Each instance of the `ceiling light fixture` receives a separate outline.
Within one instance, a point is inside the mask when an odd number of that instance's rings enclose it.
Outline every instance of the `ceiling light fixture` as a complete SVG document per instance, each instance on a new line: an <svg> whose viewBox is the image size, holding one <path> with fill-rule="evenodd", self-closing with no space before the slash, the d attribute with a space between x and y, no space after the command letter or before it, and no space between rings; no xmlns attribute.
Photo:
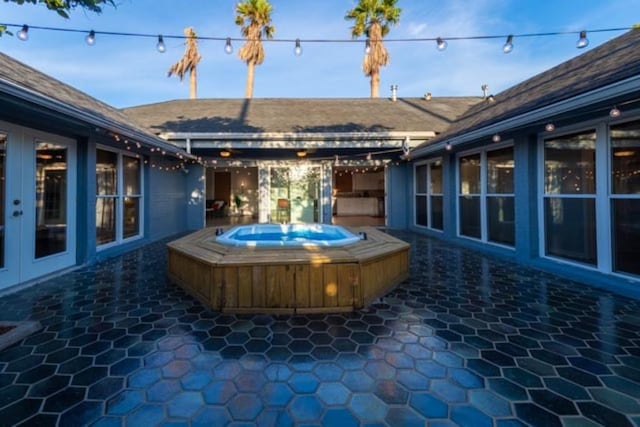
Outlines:
<svg viewBox="0 0 640 427"><path fill-rule="evenodd" d="M158 35L158 41L156 45L156 48L158 52L163 53L166 51L166 46L163 40L163 36L162 35Z"/></svg>
<svg viewBox="0 0 640 427"><path fill-rule="evenodd" d="M616 107L618 106L614 106L610 111L609 114L611 118L616 118L620 117L621 113L621 111Z"/></svg>
<svg viewBox="0 0 640 427"><path fill-rule="evenodd" d="M580 49L584 48L588 46L589 42L588 38L586 36L587 32L585 30L581 30L579 34L579 38L576 44L576 47Z"/></svg>
<svg viewBox="0 0 640 427"><path fill-rule="evenodd" d="M513 49L513 35L509 35L507 38L506 42L503 46L503 51L505 54L510 53Z"/></svg>
<svg viewBox="0 0 640 427"><path fill-rule="evenodd" d="M300 39L296 39L295 44L294 53L296 56L300 56L302 53L302 51Z"/></svg>
<svg viewBox="0 0 640 427"><path fill-rule="evenodd" d="M226 54L230 54L233 52L233 48L231 42L231 38L227 37L225 43L225 45L224 50Z"/></svg>
<svg viewBox="0 0 640 427"><path fill-rule="evenodd" d="M87 45L92 46L95 44L95 37L96 35L94 30L91 30L87 36L85 38Z"/></svg>
<svg viewBox="0 0 640 427"><path fill-rule="evenodd" d="M448 45L448 43L444 40L442 38L438 37L436 40L437 48L437 50L442 51L446 50Z"/></svg>
<svg viewBox="0 0 640 427"><path fill-rule="evenodd" d="M21 29L17 34L18 39L19 39L22 41L27 41L29 36L28 35L29 28L28 25L23 25Z"/></svg>

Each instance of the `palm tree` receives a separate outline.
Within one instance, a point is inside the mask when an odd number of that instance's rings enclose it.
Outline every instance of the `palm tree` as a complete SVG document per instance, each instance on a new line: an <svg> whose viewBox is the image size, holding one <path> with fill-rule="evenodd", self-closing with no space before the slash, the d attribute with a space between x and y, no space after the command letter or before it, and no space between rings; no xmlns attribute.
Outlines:
<svg viewBox="0 0 640 427"><path fill-rule="evenodd" d="M396 5L397 0L359 0L358 4L352 9L347 12L345 19L350 20L354 20L354 24L352 28L352 36L355 38L365 34L367 38L367 50L363 62L363 70L366 76L370 76L371 98L376 98L379 96L380 68L388 64L389 58L389 54L383 43L383 37L387 35L390 29L390 26L398 22L401 11Z"/></svg>
<svg viewBox="0 0 640 427"><path fill-rule="evenodd" d="M245 43L239 50L238 56L247 64L247 78L245 92L245 98L252 98L253 94L254 78L255 66L261 64L264 60L264 51L262 40L263 35L269 39L273 37L275 30L275 26L271 25L271 17L272 7L268 0L246 0L237 4L235 23L241 27L241 32L245 39Z"/></svg>
<svg viewBox="0 0 640 427"><path fill-rule="evenodd" d="M198 52L197 45L197 35L192 27L188 27L183 30L186 38L185 44L186 46L184 55L180 60L170 67L168 71L168 77L173 74L177 75L180 79L181 82L186 74L189 73L190 79L190 99L195 99L197 95L197 85L196 70L198 62L201 60L201 56Z"/></svg>

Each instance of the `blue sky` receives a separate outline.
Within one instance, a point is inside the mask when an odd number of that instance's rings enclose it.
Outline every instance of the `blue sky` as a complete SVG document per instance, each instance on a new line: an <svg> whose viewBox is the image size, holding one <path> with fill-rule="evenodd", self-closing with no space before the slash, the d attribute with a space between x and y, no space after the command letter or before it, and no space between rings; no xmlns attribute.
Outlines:
<svg viewBox="0 0 640 427"><path fill-rule="evenodd" d="M167 51L161 55L155 49L156 39L98 35L94 46L87 45L82 34L31 29L28 42L5 36L0 38L0 51L15 58L116 107L125 107L188 97L188 83L167 77L167 69L183 55L184 47L182 40L166 40ZM434 42L387 42L391 63L382 69L380 95L388 97L390 84L398 84L400 97L421 96L430 91L434 96L481 96L480 85L489 84L489 93L497 93L527 78L584 52L575 48L576 34L547 37L515 38L511 54L502 53L504 39L451 41L445 52L436 51ZM397 39L497 35L573 31L627 27L637 23L640 0L446 0L399 0L398 5L403 9L399 25L392 28L388 38ZM211 37L240 37L240 30L234 23L235 0L116 0L117 8L108 7L99 15L76 9L67 21L41 6L0 3L0 22L87 30L181 35L185 26L193 26L199 35ZM293 53L293 43L265 43L266 59L256 70L254 97L369 97L369 80L362 74L363 43L303 43L303 54L297 58ZM350 23L344 20L345 12L355 4L355 0L272 0L275 37L281 39L350 39ZM244 96L246 65L236 56L240 42L234 42L234 54L224 54L223 41L200 41L199 48L203 58L198 69L198 98L240 98ZM622 32L589 33L590 49L616 36Z"/></svg>

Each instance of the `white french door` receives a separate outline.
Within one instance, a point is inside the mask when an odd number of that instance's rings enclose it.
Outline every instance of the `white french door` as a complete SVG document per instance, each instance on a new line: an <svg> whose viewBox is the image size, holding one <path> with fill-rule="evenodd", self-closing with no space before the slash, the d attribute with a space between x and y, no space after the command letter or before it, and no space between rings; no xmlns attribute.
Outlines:
<svg viewBox="0 0 640 427"><path fill-rule="evenodd" d="M76 149L74 140L6 123L0 121L0 290L73 265L76 261Z"/></svg>

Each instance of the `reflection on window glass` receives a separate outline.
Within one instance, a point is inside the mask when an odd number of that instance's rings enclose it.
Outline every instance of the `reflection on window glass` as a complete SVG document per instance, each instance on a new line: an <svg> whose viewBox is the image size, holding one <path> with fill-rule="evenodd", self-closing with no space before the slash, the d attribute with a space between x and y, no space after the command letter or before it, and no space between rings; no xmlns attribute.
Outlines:
<svg viewBox="0 0 640 427"><path fill-rule="evenodd" d="M427 165L420 165L415 167L415 183L416 193L421 194L426 193L427 189Z"/></svg>
<svg viewBox="0 0 640 427"><path fill-rule="evenodd" d="M505 194L513 193L513 174L514 168L513 147L508 147L503 149L495 150L487 152L487 193L500 193Z"/></svg>
<svg viewBox="0 0 640 427"><path fill-rule="evenodd" d="M640 199L614 199L612 202L613 256L614 262L614 271L640 275Z"/></svg>
<svg viewBox="0 0 640 427"><path fill-rule="evenodd" d="M123 183L124 187L123 190L125 195L138 195L141 193L140 186L140 172L141 168L139 159L126 156L123 156Z"/></svg>
<svg viewBox="0 0 640 427"><path fill-rule="evenodd" d="M6 167L6 156L7 134L0 132L0 268L5 267L5 198L6 191L5 187Z"/></svg>
<svg viewBox="0 0 640 427"><path fill-rule="evenodd" d="M115 195L117 192L117 154L113 152L98 149L96 155L96 195Z"/></svg>
<svg viewBox="0 0 640 427"><path fill-rule="evenodd" d="M545 194L594 194L596 174L595 167L595 143L596 135L595 131L581 133L545 140L544 145L544 159L545 179L544 184Z"/></svg>
<svg viewBox="0 0 640 427"><path fill-rule="evenodd" d="M431 175L430 186L430 190L432 194L442 194L442 165L440 161L438 161L430 164L431 168L430 169Z"/></svg>
<svg viewBox="0 0 640 427"><path fill-rule="evenodd" d="M493 197L487 197L487 217L488 239L489 241L512 246L515 244L515 232L514 209L514 197Z"/></svg>
<svg viewBox="0 0 640 427"><path fill-rule="evenodd" d="M612 193L617 194L640 194L640 120L622 125L612 126L611 131L611 143L612 147L611 158L611 163Z"/></svg>
<svg viewBox="0 0 640 427"><path fill-rule="evenodd" d="M427 217L427 197L423 195L418 195L415 197L416 209L416 218L415 220L417 225L428 226Z"/></svg>
<svg viewBox="0 0 640 427"><path fill-rule="evenodd" d="M460 158L459 166L460 172L460 194L479 194L480 192L481 157L479 153L473 155L465 156Z"/></svg>
<svg viewBox="0 0 640 427"><path fill-rule="evenodd" d="M115 241L116 239L116 226L115 228L116 220L115 197L98 197L96 200L96 234L97 244L99 245Z"/></svg>
<svg viewBox="0 0 640 427"><path fill-rule="evenodd" d="M41 142L36 144L36 204L35 215L36 230L35 243L35 257L39 258L66 251L67 242L67 149L63 146Z"/></svg>
<svg viewBox="0 0 640 427"><path fill-rule="evenodd" d="M442 230L443 228L443 196L431 196L431 228Z"/></svg>
<svg viewBox="0 0 640 427"><path fill-rule="evenodd" d="M546 198L544 202L545 236L546 254L552 255L594 265L597 263L595 213L595 200L583 198Z"/></svg>
<svg viewBox="0 0 640 427"><path fill-rule="evenodd" d="M123 228L123 234L124 238L135 236L139 235L139 198L124 197Z"/></svg>
<svg viewBox="0 0 640 427"><path fill-rule="evenodd" d="M477 238L481 238L480 215L480 196L460 196L460 233L465 236Z"/></svg>

